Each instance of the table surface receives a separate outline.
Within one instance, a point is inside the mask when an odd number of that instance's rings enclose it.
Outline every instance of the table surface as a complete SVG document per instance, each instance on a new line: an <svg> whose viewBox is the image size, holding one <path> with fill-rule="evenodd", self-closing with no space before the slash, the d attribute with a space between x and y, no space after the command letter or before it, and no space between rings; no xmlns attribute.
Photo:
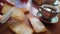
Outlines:
<svg viewBox="0 0 60 34"><path fill-rule="evenodd" d="M60 34L60 14L58 14L59 21L58 22L58 23L51 25L46 25L45 23L45 25L47 29L47 31L43 33L40 34ZM13 32L8 28L5 28L8 26L5 24L0 24L0 34L16 34ZM38 6L34 4L33 4L36 8ZM5 31L2 31L3 30Z"/></svg>

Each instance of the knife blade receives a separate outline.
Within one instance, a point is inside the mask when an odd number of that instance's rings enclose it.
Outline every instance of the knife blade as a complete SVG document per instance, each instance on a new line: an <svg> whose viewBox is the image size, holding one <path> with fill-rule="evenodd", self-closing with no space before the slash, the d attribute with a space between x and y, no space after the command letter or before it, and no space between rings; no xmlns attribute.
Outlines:
<svg viewBox="0 0 60 34"><path fill-rule="evenodd" d="M3 15L2 14L3 17L1 21L0 22L1 23L5 23L11 16L13 12L12 10L14 10L12 8L10 9Z"/></svg>

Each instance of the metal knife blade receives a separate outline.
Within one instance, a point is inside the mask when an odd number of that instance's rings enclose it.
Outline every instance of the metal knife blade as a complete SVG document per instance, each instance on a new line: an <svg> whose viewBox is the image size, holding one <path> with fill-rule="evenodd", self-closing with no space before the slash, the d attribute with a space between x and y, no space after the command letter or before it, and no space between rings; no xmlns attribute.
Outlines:
<svg viewBox="0 0 60 34"><path fill-rule="evenodd" d="M13 8L9 9L3 16L2 14L3 17L1 21L0 22L3 23L5 23L11 16L13 12L12 9Z"/></svg>

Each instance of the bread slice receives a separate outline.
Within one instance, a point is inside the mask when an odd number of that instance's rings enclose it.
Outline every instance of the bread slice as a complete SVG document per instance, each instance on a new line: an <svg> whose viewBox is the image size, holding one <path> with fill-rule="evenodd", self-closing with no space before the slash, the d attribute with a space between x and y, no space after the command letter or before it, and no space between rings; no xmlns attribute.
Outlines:
<svg viewBox="0 0 60 34"><path fill-rule="evenodd" d="M40 20L38 18L34 17L30 14L28 14L27 17L28 17L30 21L32 26L36 33L45 32L46 30L45 26L44 26Z"/></svg>
<svg viewBox="0 0 60 34"><path fill-rule="evenodd" d="M33 34L33 29L29 26L24 23L20 23L16 21L11 21L7 23L10 23L9 26L10 29L17 34Z"/></svg>
<svg viewBox="0 0 60 34"><path fill-rule="evenodd" d="M2 13L4 14L5 13L11 8L14 7L7 4L4 4L1 12Z"/></svg>
<svg viewBox="0 0 60 34"><path fill-rule="evenodd" d="M20 10L26 14L27 13L29 13L29 10L25 8L19 8Z"/></svg>
<svg viewBox="0 0 60 34"><path fill-rule="evenodd" d="M31 23L35 31L35 32L39 33L40 32L45 32L46 30L46 29L42 23L40 22L38 18L33 18L35 17L31 18L30 19Z"/></svg>
<svg viewBox="0 0 60 34"><path fill-rule="evenodd" d="M19 0L5 0L5 3L11 5L11 6L15 6L18 1ZM24 13L29 12L29 10L25 8L20 8L20 11L21 9Z"/></svg>
<svg viewBox="0 0 60 34"><path fill-rule="evenodd" d="M13 13L11 17L15 18L21 21L23 21L25 16L23 12L19 9L15 7L5 4L4 5L4 6L1 12L1 13L5 14L6 12L12 8L13 8L12 12L13 10Z"/></svg>

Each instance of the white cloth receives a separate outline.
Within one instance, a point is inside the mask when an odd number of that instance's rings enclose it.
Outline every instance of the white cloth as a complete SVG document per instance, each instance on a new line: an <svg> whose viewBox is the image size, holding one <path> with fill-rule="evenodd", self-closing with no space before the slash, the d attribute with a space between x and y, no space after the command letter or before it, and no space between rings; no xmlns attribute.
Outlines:
<svg viewBox="0 0 60 34"><path fill-rule="evenodd" d="M23 3L19 0L17 0L15 4L17 8L29 8L30 6L30 4L31 0L30 0L26 3Z"/></svg>
<svg viewBox="0 0 60 34"><path fill-rule="evenodd" d="M58 5L58 0L56 0L54 4L54 5Z"/></svg>

